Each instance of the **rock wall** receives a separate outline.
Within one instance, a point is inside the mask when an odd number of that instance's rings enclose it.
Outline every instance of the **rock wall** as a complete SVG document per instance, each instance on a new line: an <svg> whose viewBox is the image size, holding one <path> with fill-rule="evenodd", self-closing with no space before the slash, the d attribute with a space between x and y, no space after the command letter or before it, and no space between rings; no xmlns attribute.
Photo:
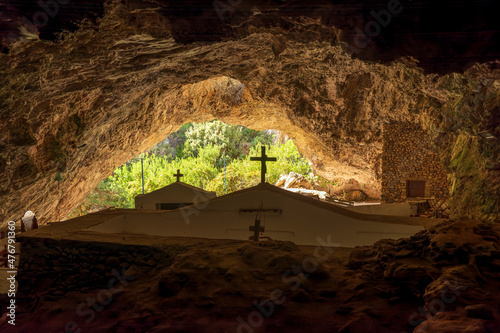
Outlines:
<svg viewBox="0 0 500 333"><path fill-rule="evenodd" d="M429 136L420 126L408 123L395 123L384 125L382 161L382 200L389 203L394 202L403 202L407 201L407 180L416 180L425 181L425 197L431 197L440 198L449 196L449 185L447 179L447 175L443 168L442 162L431 142Z"/></svg>
<svg viewBox="0 0 500 333"><path fill-rule="evenodd" d="M62 240L25 237L19 237L22 253L17 276L20 294L25 296L32 295L34 291L41 293L47 293L54 296L75 290L84 290L88 288L108 288L108 281L118 274L122 277L125 272L129 275L134 275L129 269L133 266L146 267L155 267L168 266L177 254L176 250L158 249L154 247L95 242L83 242L60 239Z"/></svg>

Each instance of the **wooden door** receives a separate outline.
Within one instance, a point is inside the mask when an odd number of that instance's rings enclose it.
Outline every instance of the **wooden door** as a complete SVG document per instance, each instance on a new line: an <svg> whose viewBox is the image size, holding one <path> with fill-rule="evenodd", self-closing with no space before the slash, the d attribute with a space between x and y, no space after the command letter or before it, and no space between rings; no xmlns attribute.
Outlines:
<svg viewBox="0 0 500 333"><path fill-rule="evenodd" d="M407 180L407 197L411 198L418 197L425 197L425 181L409 180Z"/></svg>

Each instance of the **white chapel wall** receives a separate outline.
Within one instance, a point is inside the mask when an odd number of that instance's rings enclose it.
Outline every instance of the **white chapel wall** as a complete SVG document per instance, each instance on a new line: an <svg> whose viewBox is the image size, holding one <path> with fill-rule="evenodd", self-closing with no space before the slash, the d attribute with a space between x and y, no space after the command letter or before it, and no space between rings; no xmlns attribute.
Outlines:
<svg viewBox="0 0 500 333"><path fill-rule="evenodd" d="M172 184L160 189L144 195L138 195L135 199L135 208L142 209L156 210L156 203L194 203L208 200L216 196L214 192L210 192L198 191L193 188L176 183L172 183Z"/></svg>
<svg viewBox="0 0 500 333"><path fill-rule="evenodd" d="M240 214L239 209L257 209L263 203L265 209L283 209L283 215L266 214L261 223L266 229L263 235L278 240L289 240L301 245L318 245L318 238L326 239L329 235L331 241L346 247L351 247L359 245L370 245L383 238L395 238L408 237L423 229L421 226L365 221L346 216L330 210L317 207L306 202L268 191L250 191L241 194L214 200L201 204L198 208L193 206L159 214L129 214L89 229L100 232L121 232L135 234L143 234L161 236L176 236L197 237L219 239L235 239L246 240L254 233L248 230L250 226L254 224L255 214Z"/></svg>

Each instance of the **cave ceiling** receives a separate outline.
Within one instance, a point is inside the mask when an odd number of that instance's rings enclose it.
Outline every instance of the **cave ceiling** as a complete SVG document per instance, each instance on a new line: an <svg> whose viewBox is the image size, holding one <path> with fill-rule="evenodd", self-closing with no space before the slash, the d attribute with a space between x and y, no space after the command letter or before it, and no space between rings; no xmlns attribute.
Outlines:
<svg viewBox="0 0 500 333"><path fill-rule="evenodd" d="M0 1L0 75L0 171L6 180L0 185L1 220L18 219L26 208L37 211L43 222L63 218L117 167L175 131L184 123L214 119L258 129L276 129L288 134L312 163L315 172L330 179L337 179L376 198L380 195L380 176L381 133L383 124L398 121L420 123L429 133L456 188L456 215L472 217L482 217L481 201L494 200L500 188L496 166L498 149L491 148L474 134L487 129L498 136L500 101L499 27L495 17L500 5L494 1L253 1L247 0L215 1L47 1L53 6L45 10L35 1ZM458 145L484 159L473 168L449 167ZM56 174L62 175L62 181L54 181ZM472 207L463 207L464 202L473 202ZM475 188L485 188L479 196Z"/></svg>
<svg viewBox="0 0 500 333"><path fill-rule="evenodd" d="M104 15L107 3L123 4L133 20L139 25L157 20L158 25L164 25L178 43L201 41L220 41L238 37L248 32L248 27L278 27L289 29L295 27L294 18L310 18L325 28L321 33L332 42L337 38L350 45L350 51L356 56L366 60L390 61L405 56L411 56L419 60L420 66L431 72L461 71L472 64L497 59L500 53L500 40L497 14L500 9L500 3L494 0L476 1L433 1L429 0L417 1L402 0L340 1L313 0L309 1L223 0L210 1L196 0L177 1L161 0L129 0L117 1L83 0L79 1L57 0L40 1L32 0L1 0L0 5L2 12L2 36L5 40L9 32L17 34L19 25L27 26L45 40L55 40L61 31L75 31L83 19L95 19ZM328 27L338 29L338 32L328 31ZM46 12L47 20L40 13Z"/></svg>

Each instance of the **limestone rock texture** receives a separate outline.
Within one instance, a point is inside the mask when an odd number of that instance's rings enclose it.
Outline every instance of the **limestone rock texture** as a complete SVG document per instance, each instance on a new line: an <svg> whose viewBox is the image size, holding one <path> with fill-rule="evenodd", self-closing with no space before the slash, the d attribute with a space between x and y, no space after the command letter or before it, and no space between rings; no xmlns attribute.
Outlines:
<svg viewBox="0 0 500 333"><path fill-rule="evenodd" d="M369 246L357 247L353 249L337 247L331 243L329 235L321 235L318 246L298 246L289 242L253 242L188 238L166 238L132 235L126 238L119 234L85 236L77 231L61 238L62 232L51 234L43 227L20 237L23 249L19 271L16 323L15 327L8 324L6 314L0 318L0 331L5 332L61 332L66 323L73 322L81 331L112 332L328 332L344 333L388 332L460 332L497 333L500 326L500 298L498 280L500 276L500 226L493 222L467 221L445 221L406 239L386 239ZM0 294L0 304L8 304L9 298ZM86 215L86 219L94 223L97 216Z"/></svg>
<svg viewBox="0 0 500 333"><path fill-rule="evenodd" d="M290 172L289 174L281 175L275 185L286 189L291 188L297 188L310 189L310 190L314 189L314 187L304 176L294 172Z"/></svg>
<svg viewBox="0 0 500 333"><path fill-rule="evenodd" d="M453 72L455 62L443 73L432 73L431 58L425 58L422 51L403 57L400 43L390 60L378 55L383 34L360 54L354 53L346 35L350 30L340 24L343 13L331 10L320 15L317 11L290 7L292 2L248 1L222 21L215 9L196 11L195 1L176 6L168 1L118 1L107 2L98 20L83 20L78 28L65 30L56 41L44 39L8 43L8 53L0 54L0 172L3 176L0 185L0 221L18 220L26 209L35 211L41 223L63 219L105 178L116 168L161 140L187 122L204 122L215 118L230 124L238 124L257 129L276 129L290 136L318 174L352 190L358 190L373 198L379 198L381 191L381 157L383 124L394 122L418 123L427 131L449 177L453 216L498 220L500 183L498 142L488 143L475 134L488 130L500 138L500 63L493 48L483 45L487 58L469 57L466 49L460 61L470 63L460 72Z"/></svg>

